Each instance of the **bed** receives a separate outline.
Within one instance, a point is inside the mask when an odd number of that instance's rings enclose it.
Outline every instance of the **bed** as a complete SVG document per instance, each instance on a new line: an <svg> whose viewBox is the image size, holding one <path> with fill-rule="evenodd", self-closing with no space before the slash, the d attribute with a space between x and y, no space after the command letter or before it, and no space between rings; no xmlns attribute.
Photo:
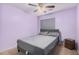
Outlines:
<svg viewBox="0 0 79 59"><path fill-rule="evenodd" d="M52 49L61 41L61 36L59 30L53 30L55 31L49 30L50 31L46 30L42 30L40 31L45 33L40 33L40 34L29 37L22 38L17 40L17 44L18 54L27 55L25 54L32 55L48 55L48 54L51 50ZM48 33L49 33L49 34L48 35Z"/></svg>

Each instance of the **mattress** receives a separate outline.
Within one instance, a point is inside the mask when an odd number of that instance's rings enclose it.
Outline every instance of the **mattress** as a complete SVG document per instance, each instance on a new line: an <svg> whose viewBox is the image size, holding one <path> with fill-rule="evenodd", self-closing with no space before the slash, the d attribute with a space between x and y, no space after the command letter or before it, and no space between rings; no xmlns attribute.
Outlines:
<svg viewBox="0 0 79 59"><path fill-rule="evenodd" d="M58 40L58 36L49 36L41 35L38 35L34 36L26 38L19 39L17 42L17 45L21 48L30 52L32 53L30 54L42 54L40 53L44 54L47 54L54 46L55 48L56 43L57 45Z"/></svg>
<svg viewBox="0 0 79 59"><path fill-rule="evenodd" d="M38 47L42 49L44 49L58 37L48 36L40 35L36 35L38 36L34 36L29 38L23 38L22 41L23 41L34 46Z"/></svg>

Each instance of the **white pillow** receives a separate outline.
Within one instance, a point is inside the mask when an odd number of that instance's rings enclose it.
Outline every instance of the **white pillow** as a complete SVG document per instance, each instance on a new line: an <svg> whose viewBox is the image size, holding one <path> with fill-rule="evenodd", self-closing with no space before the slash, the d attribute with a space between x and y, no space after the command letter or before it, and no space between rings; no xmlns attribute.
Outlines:
<svg viewBox="0 0 79 59"><path fill-rule="evenodd" d="M49 32L48 35L51 36L58 36L60 34L56 32Z"/></svg>
<svg viewBox="0 0 79 59"><path fill-rule="evenodd" d="M42 32L39 33L42 35L47 35L49 33L46 31Z"/></svg>

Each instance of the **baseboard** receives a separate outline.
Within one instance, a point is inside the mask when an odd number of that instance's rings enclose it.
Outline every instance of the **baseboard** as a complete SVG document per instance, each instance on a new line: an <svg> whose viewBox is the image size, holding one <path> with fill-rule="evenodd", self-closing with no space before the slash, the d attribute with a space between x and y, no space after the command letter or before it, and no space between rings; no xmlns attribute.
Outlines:
<svg viewBox="0 0 79 59"><path fill-rule="evenodd" d="M15 55L17 52L17 48L15 47L13 48L11 48L1 52L0 51L0 55Z"/></svg>
<svg viewBox="0 0 79 59"><path fill-rule="evenodd" d="M77 52L79 56L79 48L77 51Z"/></svg>

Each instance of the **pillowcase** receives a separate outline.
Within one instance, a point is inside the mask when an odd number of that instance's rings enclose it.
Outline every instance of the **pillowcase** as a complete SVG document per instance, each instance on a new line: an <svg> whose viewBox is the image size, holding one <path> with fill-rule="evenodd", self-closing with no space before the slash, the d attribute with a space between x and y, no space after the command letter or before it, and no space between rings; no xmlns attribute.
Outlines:
<svg viewBox="0 0 79 59"><path fill-rule="evenodd" d="M49 32L48 35L51 36L58 36L60 34L57 32Z"/></svg>
<svg viewBox="0 0 79 59"><path fill-rule="evenodd" d="M40 35L47 35L49 33L46 31L42 32L40 32Z"/></svg>

